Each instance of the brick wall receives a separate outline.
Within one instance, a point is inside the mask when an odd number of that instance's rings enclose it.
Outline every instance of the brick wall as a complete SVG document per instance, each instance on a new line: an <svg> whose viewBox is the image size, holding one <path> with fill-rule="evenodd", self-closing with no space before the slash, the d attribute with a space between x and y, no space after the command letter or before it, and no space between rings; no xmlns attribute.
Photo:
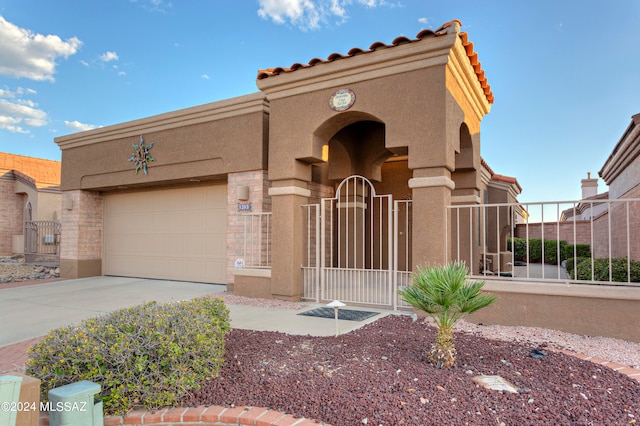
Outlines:
<svg viewBox="0 0 640 426"><path fill-rule="evenodd" d="M103 203L102 195L97 192L75 190L63 192L63 196L61 259L74 260L81 260L102 259ZM70 210L65 207L71 206Z"/></svg>
<svg viewBox="0 0 640 426"><path fill-rule="evenodd" d="M13 254L13 235L23 235L24 209L24 196L20 194L15 194L15 179L5 178L0 176L0 256L9 256Z"/></svg>
<svg viewBox="0 0 640 426"><path fill-rule="evenodd" d="M526 238L528 229L528 237L541 239L543 229L544 231L544 240L557 240L559 235L559 240L563 240L570 244L591 244L591 230L590 221L586 220L581 220L577 221L557 222L521 224L516 225L515 236L519 238ZM575 238L574 235L574 225L575 227ZM559 226L559 234L558 233Z"/></svg>
<svg viewBox="0 0 640 426"><path fill-rule="evenodd" d="M266 212L271 212L271 198L268 194L270 183L268 179L268 173L265 169L245 172L233 173L228 174L228 192L227 227L227 283L234 283L234 277L233 272L235 260L243 257L244 233L244 219L242 215L244 212L238 211L238 202L251 203L251 212L255 213ZM249 200L241 201L237 199L239 187L249 187Z"/></svg>
<svg viewBox="0 0 640 426"><path fill-rule="evenodd" d="M594 221L594 256L597 258L606 258L629 257L630 259L640 261L640 202L636 201L631 201L627 202L617 202L611 203L610 211L597 217ZM640 198L640 185L638 185L623 195L623 198Z"/></svg>

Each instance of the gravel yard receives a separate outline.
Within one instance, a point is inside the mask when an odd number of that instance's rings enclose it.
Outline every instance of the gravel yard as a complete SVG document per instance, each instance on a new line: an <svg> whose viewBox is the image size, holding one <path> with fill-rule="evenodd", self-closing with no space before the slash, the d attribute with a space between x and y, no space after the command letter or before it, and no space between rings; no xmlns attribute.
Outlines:
<svg viewBox="0 0 640 426"><path fill-rule="evenodd" d="M456 326L456 340L459 356L456 368L439 371L425 362L423 354L435 337L435 330L421 320L413 323L408 315L392 315L337 338L320 338L243 330L232 330L227 340L226 363L219 379L208 382L200 391L185 398L185 405L211 404L231 406L263 406L329 422L336 426L362 424L385 425L460 424L569 424L635 424L640 416L640 384L608 368L559 353L549 352L549 356L539 360L529 357L530 348L550 348L565 349L640 369L640 344L610 338L581 336L542 328L480 325L462 321ZM310 309L309 305L284 301L247 298L221 292L220 297L229 305L237 304L298 310ZM0 260L0 290L3 280L33 280L42 273L34 266ZM521 389L517 394L485 390L471 380L475 374L500 375Z"/></svg>
<svg viewBox="0 0 640 426"><path fill-rule="evenodd" d="M3 283L11 283L41 279L55 278L59 277L59 268L38 265L26 264L22 261L22 258L6 256L8 257L0 257L0 289Z"/></svg>
<svg viewBox="0 0 640 426"><path fill-rule="evenodd" d="M582 336L555 330L533 327L489 325L479 325L463 320L456 325L456 330L462 331L495 340L528 344L536 346L540 345L552 347L558 349L564 349L640 369L640 343L632 342L611 338ZM277 300L255 299L237 296L230 293L222 293L218 295L228 304L235 304L250 305L262 307L272 307L297 310L301 310L309 307L303 304Z"/></svg>
<svg viewBox="0 0 640 426"><path fill-rule="evenodd" d="M408 315L390 315L339 337L297 336L274 332L257 332L249 330L231 330L226 340L225 363L218 377L209 381L182 401L183 406L215 405L264 407L326 422L335 426L374 425L582 425L626 425L636 423L640 417L640 383L608 368L564 354L551 352L540 360L529 355L533 345L520 342L494 340L462 331L456 333L457 365L449 369L438 369L426 362L424 354L435 340L435 329L421 321L413 322ZM516 393L486 389L473 381L477 375L500 376L518 388Z"/></svg>

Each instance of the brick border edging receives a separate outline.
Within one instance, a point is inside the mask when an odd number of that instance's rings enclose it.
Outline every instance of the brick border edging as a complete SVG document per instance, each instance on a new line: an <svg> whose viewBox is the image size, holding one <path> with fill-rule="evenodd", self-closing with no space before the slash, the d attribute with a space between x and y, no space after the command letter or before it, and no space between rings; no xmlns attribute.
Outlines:
<svg viewBox="0 0 640 426"><path fill-rule="evenodd" d="M259 426L330 426L329 424L319 421L299 417L262 407L235 407L231 408L218 406L201 406L186 408L181 407L160 409L156 411L140 410L135 410L123 416L104 416L104 426L118 426L122 425L143 426L165 426L181 424L187 426L236 426L240 425ZM39 422L40 426L49 426L49 415L41 415Z"/></svg>
<svg viewBox="0 0 640 426"><path fill-rule="evenodd" d="M620 373L636 381L640 382L640 370L616 362L612 362L599 358L583 354L573 352L568 350L546 347L547 350L554 352L561 353L594 363L600 365L604 366Z"/></svg>

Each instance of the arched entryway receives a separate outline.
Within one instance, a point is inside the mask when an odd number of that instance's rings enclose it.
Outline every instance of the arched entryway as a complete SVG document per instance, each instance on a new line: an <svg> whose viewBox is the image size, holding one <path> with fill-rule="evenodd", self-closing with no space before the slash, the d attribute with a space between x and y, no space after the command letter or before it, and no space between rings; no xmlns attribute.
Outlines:
<svg viewBox="0 0 640 426"><path fill-rule="evenodd" d="M315 133L316 143L322 144L325 162L314 166L318 170L314 175L315 184L323 188L320 195L312 197L313 203L304 205L305 217L305 239L306 255L303 264L304 298L320 301L337 300L355 304L397 307L397 286L406 284L411 270L411 191L407 185L411 175L405 148L391 150L386 147L386 125L370 115L360 113L346 114L326 121Z"/></svg>
<svg viewBox="0 0 640 426"><path fill-rule="evenodd" d="M398 286L407 285L410 273L411 221L411 200L394 200L391 194L378 194L373 183L362 175L352 175L338 183L334 197L324 198L317 204L310 204L303 206L307 220L305 234L307 255L303 266L304 298L319 301L339 300L353 304L370 305L396 308L400 302L397 296Z"/></svg>

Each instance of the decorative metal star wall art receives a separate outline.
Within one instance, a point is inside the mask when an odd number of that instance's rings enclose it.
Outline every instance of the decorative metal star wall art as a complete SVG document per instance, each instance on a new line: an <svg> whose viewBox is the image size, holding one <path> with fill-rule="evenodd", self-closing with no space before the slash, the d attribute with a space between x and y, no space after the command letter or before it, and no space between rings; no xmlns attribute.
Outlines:
<svg viewBox="0 0 640 426"><path fill-rule="evenodd" d="M139 144L132 144L134 151L133 155L127 161L133 161L136 167L135 172L137 176L141 168L146 176L147 172L147 165L151 162L156 160L148 153L153 146L153 142L146 146L144 144L143 138L144 137L140 136Z"/></svg>

